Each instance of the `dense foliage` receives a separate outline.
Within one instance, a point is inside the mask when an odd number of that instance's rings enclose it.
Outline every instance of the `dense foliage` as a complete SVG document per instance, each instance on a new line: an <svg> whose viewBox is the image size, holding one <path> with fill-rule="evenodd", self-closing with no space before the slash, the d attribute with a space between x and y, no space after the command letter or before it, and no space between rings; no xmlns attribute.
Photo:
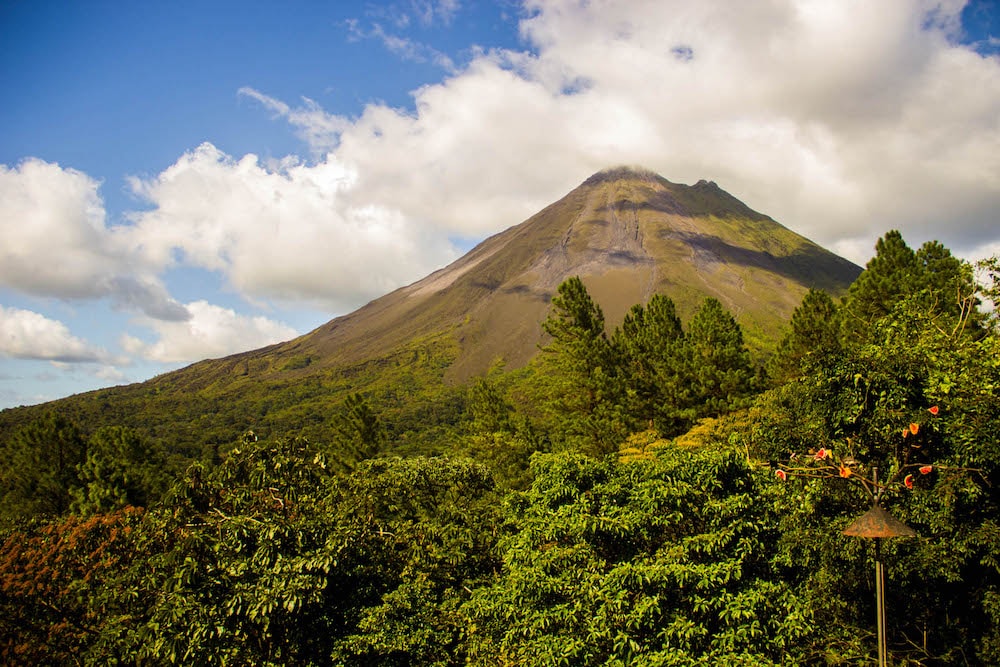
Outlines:
<svg viewBox="0 0 1000 667"><path fill-rule="evenodd" d="M874 656L873 541L841 534L875 500L920 536L879 542L888 569L889 647L893 664L999 664L1000 644L1000 333L995 315L979 302L997 301L997 261L972 268L935 242L912 251L897 232L889 232L851 292L840 302L817 290L808 292L771 360L751 360L736 319L712 298L686 323L663 294L633 308L613 332L579 278L562 284L544 326L552 341L529 367L507 374L500 368L462 388L439 383L447 351L427 341L399 354L412 362L381 360L332 411L317 414L325 381L351 387L350 377L333 376L298 388L301 403L269 408L303 415L300 432L282 435L261 422L238 438L214 436L207 448L174 443L155 429L73 423L72 414L49 414L0 437L0 660L7 664L432 665L677 665L865 664Z"/></svg>

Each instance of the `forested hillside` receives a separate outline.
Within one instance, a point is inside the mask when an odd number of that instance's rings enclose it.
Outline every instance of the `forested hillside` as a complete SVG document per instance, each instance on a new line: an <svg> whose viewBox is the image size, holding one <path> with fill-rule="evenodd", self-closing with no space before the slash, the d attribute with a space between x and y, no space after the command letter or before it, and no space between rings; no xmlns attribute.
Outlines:
<svg viewBox="0 0 1000 667"><path fill-rule="evenodd" d="M259 428L204 449L175 446L170 431L77 423L73 414L55 413L17 426L0 453L0 654L6 664L391 665L758 665L871 663L875 653L874 541L841 534L875 499L919 536L881 541L887 572L890 663L1000 665L1000 325L988 303L998 300L998 261L970 266L933 241L913 251L896 231L879 240L875 256L842 300L814 288L805 295L772 357L752 356L736 318L716 298L706 298L688 315L663 293L634 306L614 328L579 277L561 283L544 324L546 347L528 365L511 371L498 365L466 384L429 386L413 378L441 371L449 354L447 340L429 337L407 347L407 364L383 362L362 369L371 379L318 424L291 433ZM305 381L295 389L305 405L322 391ZM188 429L199 428L193 402ZM292 400L280 410L304 409Z"/></svg>

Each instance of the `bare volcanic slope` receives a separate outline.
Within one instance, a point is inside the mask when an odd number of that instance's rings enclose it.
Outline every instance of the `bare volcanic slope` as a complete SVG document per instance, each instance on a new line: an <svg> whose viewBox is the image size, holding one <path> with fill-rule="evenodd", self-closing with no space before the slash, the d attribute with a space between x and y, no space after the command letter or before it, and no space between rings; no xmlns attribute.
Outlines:
<svg viewBox="0 0 1000 667"><path fill-rule="evenodd" d="M558 285L569 276L580 275L605 314L610 327L617 325L633 304L646 302L653 293L662 292L673 298L683 318L688 318L706 296L715 296L739 319L753 348L766 348L775 341L807 289L815 286L840 295L862 270L747 206L711 182L701 181L692 186L674 184L651 172L626 167L597 173L574 190L529 219L490 238L452 264L411 285L395 291L272 351L280 355L304 355L323 364L352 364L378 356L414 338L451 330L459 344L458 357L447 374L458 381L482 372L498 358L514 369L526 363L536 352L543 336L541 326Z"/></svg>

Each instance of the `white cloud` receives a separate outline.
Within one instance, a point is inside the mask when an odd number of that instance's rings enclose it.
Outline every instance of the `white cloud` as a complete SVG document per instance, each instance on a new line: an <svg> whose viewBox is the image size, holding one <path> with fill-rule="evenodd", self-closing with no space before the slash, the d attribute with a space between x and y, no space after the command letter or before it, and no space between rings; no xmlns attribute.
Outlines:
<svg viewBox="0 0 1000 667"><path fill-rule="evenodd" d="M109 297L116 306L139 310L151 316L166 319L184 319L188 315L167 293L158 280L133 262L133 256L122 242L121 231L105 226L105 211L98 191L100 184L82 172L32 158L12 168L0 164L0 285L33 295L71 299L91 299Z"/></svg>
<svg viewBox="0 0 1000 667"><path fill-rule="evenodd" d="M699 2L656 0L625 3L530 0L521 29L533 52L482 52L460 73L414 92L415 113L372 103L358 119L341 118L329 160L350 168L357 178L342 196L357 205L379 205L398 211L407 222L452 235L480 236L519 222L599 169L621 163L645 165L680 183L710 178L751 205L824 244L852 251L851 258L864 263L878 235L899 227L913 244L937 237L960 252L997 239L992 211L1000 204L1000 58L983 57L956 41L961 1L911 0L824 2L781 0L765 3Z"/></svg>
<svg viewBox="0 0 1000 667"><path fill-rule="evenodd" d="M336 148L339 135L350 127L350 122L341 117L327 113L314 101L308 98L303 98L303 107L293 109L288 104L260 92L250 87L241 87L237 93L241 96L257 100L278 117L284 117L298 131L299 135L310 147L313 153L319 155Z"/></svg>
<svg viewBox="0 0 1000 667"><path fill-rule="evenodd" d="M98 191L99 183L81 172L35 159L29 159L12 169L0 164L0 227L4 241L0 248L0 280L4 284L30 293L74 297L95 297L100 291L99 284L110 277L110 273L121 261L104 226L105 212Z"/></svg>
<svg viewBox="0 0 1000 667"><path fill-rule="evenodd" d="M110 361L108 353L71 334L65 324L32 311L0 305L0 356L18 359L49 360L48 361L102 363Z"/></svg>
<svg viewBox="0 0 1000 667"><path fill-rule="evenodd" d="M288 164L278 171L269 170L250 154L236 161L208 143L187 154L154 179L132 181L135 191L156 207L134 215L134 227L129 231L131 241L147 262L163 267L171 266L178 250L183 263L222 272L234 288L249 298L317 302L335 311L353 307L424 275L456 256L456 252L443 236L429 233L418 220L402 215L391 200L385 203L356 203L347 193L354 182L354 174L332 157L314 166Z"/></svg>
<svg viewBox="0 0 1000 667"><path fill-rule="evenodd" d="M450 73L456 70L454 62L449 56L427 44L399 35L387 32L380 24L374 24L369 34L358 33L357 36L368 38L375 38L382 42L383 46L404 60L420 63L430 62Z"/></svg>
<svg viewBox="0 0 1000 667"><path fill-rule="evenodd" d="M261 316L249 317L204 301L196 301L185 305L193 316L186 322L170 322L159 320L149 320L144 324L155 331L157 338L155 342L147 343L134 336L126 335L122 336L122 347L129 353L153 361L166 363L191 362L209 358L215 358L291 339L298 335L295 329Z"/></svg>

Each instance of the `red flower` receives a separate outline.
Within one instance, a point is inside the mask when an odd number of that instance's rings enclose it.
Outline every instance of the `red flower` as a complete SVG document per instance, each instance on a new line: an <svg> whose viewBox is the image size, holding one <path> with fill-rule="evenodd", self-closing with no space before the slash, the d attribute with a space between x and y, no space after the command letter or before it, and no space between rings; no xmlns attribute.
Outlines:
<svg viewBox="0 0 1000 667"><path fill-rule="evenodd" d="M902 431L902 436L904 439L910 435L908 427L904 427Z"/></svg>
<svg viewBox="0 0 1000 667"><path fill-rule="evenodd" d="M930 465L925 465L919 468L919 470L920 474L925 475L929 474L933 469L934 468Z"/></svg>
<svg viewBox="0 0 1000 667"><path fill-rule="evenodd" d="M939 406L936 405L929 408L928 407L928 412L934 416L938 415L939 411Z"/></svg>
<svg viewBox="0 0 1000 667"><path fill-rule="evenodd" d="M911 423L909 426L909 431L915 436L918 432L919 428L919 424L915 423Z"/></svg>
<svg viewBox="0 0 1000 667"><path fill-rule="evenodd" d="M830 452L824 448L821 448L815 455L815 460L822 460L827 458L830 456Z"/></svg>
<svg viewBox="0 0 1000 667"><path fill-rule="evenodd" d="M777 476L781 481L786 481L787 477L787 473L783 470L779 469L775 471L776 478Z"/></svg>
<svg viewBox="0 0 1000 667"><path fill-rule="evenodd" d="M912 489L914 484L913 480L913 476L908 474L904 479L904 483L905 485L908 489Z"/></svg>

